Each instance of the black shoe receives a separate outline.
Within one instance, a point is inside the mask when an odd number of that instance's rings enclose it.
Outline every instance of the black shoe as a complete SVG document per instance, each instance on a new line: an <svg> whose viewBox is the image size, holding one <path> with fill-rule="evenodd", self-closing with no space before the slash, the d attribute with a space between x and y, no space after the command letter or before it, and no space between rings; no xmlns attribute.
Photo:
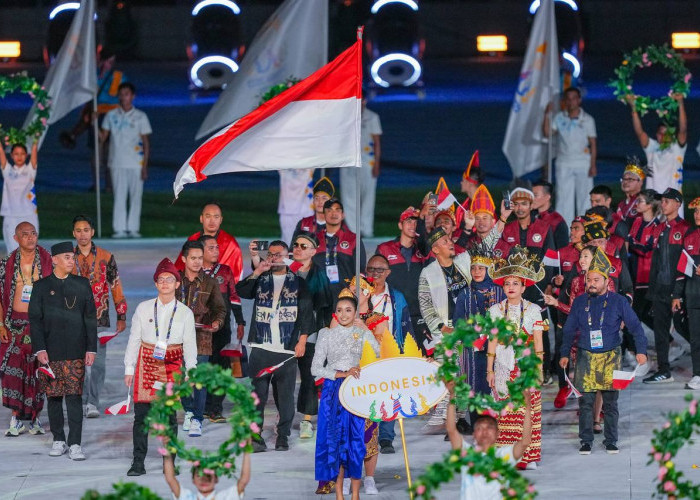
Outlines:
<svg viewBox="0 0 700 500"><path fill-rule="evenodd" d="M289 449L288 440L286 436L278 436L277 441L276 439L275 450L278 451L288 451Z"/></svg>
<svg viewBox="0 0 700 500"><path fill-rule="evenodd" d="M127 476L138 476L145 475L146 473L144 461L134 459L131 466L127 473Z"/></svg>
<svg viewBox="0 0 700 500"><path fill-rule="evenodd" d="M265 442L262 437L258 434L254 434L252 438L252 444L254 452L255 453L263 452L267 450L267 447Z"/></svg>
<svg viewBox="0 0 700 500"><path fill-rule="evenodd" d="M394 454L395 450L391 441L387 440L383 440L379 442L380 448L380 453L385 454Z"/></svg>
<svg viewBox="0 0 700 500"><path fill-rule="evenodd" d="M619 452L619 448L614 444L608 444L605 446L607 454L618 454Z"/></svg>
<svg viewBox="0 0 700 500"><path fill-rule="evenodd" d="M579 450L579 454L582 455L590 455L591 453L591 445L587 443L583 443L585 444L582 444Z"/></svg>
<svg viewBox="0 0 700 500"><path fill-rule="evenodd" d="M652 384L657 384L668 383L675 382L670 372L663 372L657 371L657 372L644 379L643 378L643 383Z"/></svg>
<svg viewBox="0 0 700 500"><path fill-rule="evenodd" d="M459 433L463 435L472 435L473 433L473 429L471 425L463 418L459 418L456 423L456 427Z"/></svg>

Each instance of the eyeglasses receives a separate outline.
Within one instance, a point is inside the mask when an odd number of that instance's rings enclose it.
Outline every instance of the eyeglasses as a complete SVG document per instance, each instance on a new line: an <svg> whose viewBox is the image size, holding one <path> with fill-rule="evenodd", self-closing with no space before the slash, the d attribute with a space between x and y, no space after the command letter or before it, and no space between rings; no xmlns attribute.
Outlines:
<svg viewBox="0 0 700 500"><path fill-rule="evenodd" d="M157 283L160 284L166 284L164 283L170 284L174 283L177 281L176 278L172 277L168 277L162 278L164 277L160 277L157 279Z"/></svg>
<svg viewBox="0 0 700 500"><path fill-rule="evenodd" d="M629 182L637 181L641 180L635 177L624 177L619 180L622 182Z"/></svg>
<svg viewBox="0 0 700 500"><path fill-rule="evenodd" d="M366 270L368 273L377 274L381 274L389 270L388 268L368 267L367 266Z"/></svg>
<svg viewBox="0 0 700 500"><path fill-rule="evenodd" d="M269 257L276 258L283 257L287 255L288 254L284 253L280 252L281 253L272 253L268 254Z"/></svg>
<svg viewBox="0 0 700 500"><path fill-rule="evenodd" d="M303 250L305 250L311 247L311 245L305 243L301 243L295 242L293 245L294 248L300 248Z"/></svg>

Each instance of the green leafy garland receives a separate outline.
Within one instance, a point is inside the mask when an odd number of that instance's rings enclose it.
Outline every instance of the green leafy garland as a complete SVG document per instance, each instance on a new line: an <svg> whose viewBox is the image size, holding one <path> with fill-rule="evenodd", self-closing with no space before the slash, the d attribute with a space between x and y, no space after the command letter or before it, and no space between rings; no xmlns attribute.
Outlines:
<svg viewBox="0 0 700 500"><path fill-rule="evenodd" d="M504 413L525 405L524 391L540 386L540 368L541 362L534 352L534 346L527 346L528 335L523 331L518 331L518 326L504 318L495 319L487 315L475 315L465 320L458 321L454 332L443 336L441 343L436 347L437 357L443 363L438 370L438 378L448 382L453 380L456 382L455 393L456 405L461 408L467 408L471 411L491 412L492 411ZM465 346L471 346L482 334L487 334L489 339L513 347L520 375L516 380L507 382L509 400L497 400L490 394L476 394L466 380L466 375L459 376L459 358Z"/></svg>
<svg viewBox="0 0 700 500"><path fill-rule="evenodd" d="M119 482L112 485L114 491L105 494L101 494L96 490L89 490L82 496L81 500L164 500L148 488L132 482L125 483Z"/></svg>
<svg viewBox="0 0 700 500"><path fill-rule="evenodd" d="M674 93L682 94L685 98L689 94L692 75L688 70L681 55L665 44L661 46L651 45L644 49L640 47L625 55L621 65L615 71L616 79L611 80L609 84L614 90L614 94L620 102L626 103L626 96L633 93L633 75L638 68L643 68L658 64L669 70L674 81L667 95L660 98L653 98L646 96L636 96L635 109L642 117L649 111L655 111L661 120L668 125L672 125L676 120L675 115L679 105L670 95Z"/></svg>
<svg viewBox="0 0 700 500"><path fill-rule="evenodd" d="M502 414L525 404L523 392L540 386L540 361L532 348L527 346L528 337L526 333L518 330L518 326L503 318L493 318L489 316L477 315L459 321L454 332L443 336L441 343L436 348L436 356L442 363L437 372L437 378L447 382L455 381L455 400L458 407L475 411L490 412L499 410ZM439 488L440 484L450 481L465 466L469 475L481 475L501 484L501 494L508 500L524 499L529 500L535 498L537 494L533 486L508 461L495 456L495 447L483 452L471 448L452 451L444 456L442 461L431 464L426 470L413 484L412 491L424 499L432 498L431 494ZM489 339L513 346L520 374L516 380L507 382L510 400L506 401L496 401L491 394L486 395L476 394L466 381L466 375L459 375L459 355L463 352L464 346L470 346L485 333Z"/></svg>
<svg viewBox="0 0 700 500"><path fill-rule="evenodd" d="M294 77L290 76L283 82L275 85L271 87L262 95L260 100L259 105L261 105L277 96L289 88L290 88L301 81Z"/></svg>
<svg viewBox="0 0 700 500"><path fill-rule="evenodd" d="M453 450L447 454L442 462L433 463L427 467L425 473L414 482L411 489L413 493L426 500L432 499L434 494L439 488L440 484L452 480L455 474L459 474L462 468L466 468L466 473L475 476L482 476L489 481L498 481L501 485L501 493L504 499L511 500L532 500L538 495L532 484L518 472L515 466L508 463L507 458L503 459L495 456L495 448L491 447L487 452L482 452L472 448Z"/></svg>
<svg viewBox="0 0 700 500"><path fill-rule="evenodd" d="M689 403L688 408L680 412L670 412L667 417L668 419L662 427L653 431L652 448L649 454L650 458L647 465L656 462L659 466L656 490L654 497L659 498L666 498L670 496L678 498L688 498L695 499L700 498L700 487L692 482L683 480L684 473L676 468L673 459L683 445L695 443L692 437L694 433L700 433L700 415L698 411L698 400L694 399L689 393L685 398Z"/></svg>
<svg viewBox="0 0 700 500"><path fill-rule="evenodd" d="M242 384L228 371L216 365L206 363L188 371L188 380L184 380L178 375L176 381L165 384L157 393L157 399L152 402L146 421L150 433L158 438L163 444L158 450L161 455L175 455L190 462L203 474L215 474L219 477L230 476L235 473L235 464L234 457L245 452L252 452L250 441L251 436L260 432L260 419L255 407L259 401L257 396L249 387ZM235 404L228 419L231 426L231 436L222 442L215 453L206 453L196 448L186 448L185 443L172 433L169 422L170 416L182 407L181 398L192 394L194 386L198 389L205 387L209 393L219 396L224 395Z"/></svg>
<svg viewBox="0 0 700 500"><path fill-rule="evenodd" d="M6 146L9 145L19 144L26 145L28 137L39 137L46 128L48 119L50 115L51 103L48 93L45 88L38 83L35 79L28 76L26 72L13 74L8 76L0 75L0 99L4 98L7 94L17 91L26 94L34 100L35 108L34 118L29 124L26 129L18 129L14 127L7 129L0 123L0 137Z"/></svg>

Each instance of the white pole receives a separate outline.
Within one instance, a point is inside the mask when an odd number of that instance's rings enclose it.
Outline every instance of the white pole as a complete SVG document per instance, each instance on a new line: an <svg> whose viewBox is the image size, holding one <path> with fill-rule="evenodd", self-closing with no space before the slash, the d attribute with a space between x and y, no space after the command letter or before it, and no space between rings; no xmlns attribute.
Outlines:
<svg viewBox="0 0 700 500"><path fill-rule="evenodd" d="M361 179L361 173L362 165L359 168L355 167L356 173L355 177L356 189L356 219L355 223L356 229L356 245L355 252L356 256L355 260L356 292L356 296L359 304L360 296L360 280L361 258L361 249L362 245L361 234L361 191L360 193L361 185L360 183ZM358 309L358 318L359 316L359 307Z"/></svg>
<svg viewBox="0 0 700 500"><path fill-rule="evenodd" d="M100 146L98 124L97 99L96 93L93 99L93 122L94 142L95 180L97 220L97 234L98 238L102 238L101 211L101 197L100 174Z"/></svg>

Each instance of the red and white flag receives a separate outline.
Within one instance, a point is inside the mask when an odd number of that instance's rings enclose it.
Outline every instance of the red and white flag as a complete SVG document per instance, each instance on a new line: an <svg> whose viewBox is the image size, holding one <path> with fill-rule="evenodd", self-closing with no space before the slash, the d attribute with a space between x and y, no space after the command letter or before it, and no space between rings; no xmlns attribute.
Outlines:
<svg viewBox="0 0 700 500"><path fill-rule="evenodd" d="M257 378L271 374L277 370L290 360L295 359L295 358L296 357L292 356L282 362L277 364L276 365L264 368L257 373L254 378Z"/></svg>
<svg viewBox="0 0 700 500"><path fill-rule="evenodd" d="M131 401L130 390L129 391L126 400L121 401L105 409L105 414L110 415L128 414Z"/></svg>
<svg viewBox="0 0 700 500"><path fill-rule="evenodd" d="M97 336L99 341L101 345L104 345L118 335L116 331L110 332L105 332L99 332Z"/></svg>
<svg viewBox="0 0 700 500"><path fill-rule="evenodd" d="M55 379L56 377L53 371L48 364L46 365L41 365L37 370L37 372L42 373L51 379Z"/></svg>
<svg viewBox="0 0 700 500"><path fill-rule="evenodd" d="M558 250L547 249L542 262L544 266L559 267L560 265L560 255Z"/></svg>
<svg viewBox="0 0 700 500"><path fill-rule="evenodd" d="M694 268L696 267L693 258L684 248L677 264L677 270L682 273L690 277L693 277L695 273Z"/></svg>
<svg viewBox="0 0 700 500"><path fill-rule="evenodd" d="M224 346L220 351L220 356L231 357L242 357L243 353L242 346L240 342L236 343L229 343Z"/></svg>
<svg viewBox="0 0 700 500"><path fill-rule="evenodd" d="M579 398L583 395L576 388L569 378L567 372L566 374L566 370L564 370L564 374L565 380L570 390L567 399L573 395L575 398Z"/></svg>
<svg viewBox="0 0 700 500"><path fill-rule="evenodd" d="M355 167L361 167L360 146L362 68L362 46L359 31L357 42L332 61L298 83L225 128L201 145L188 159L177 174L173 187L176 197L186 184L199 182L212 175L234 172L253 171L275 171L289 169Z"/></svg>
<svg viewBox="0 0 700 500"><path fill-rule="evenodd" d="M613 389L620 390L626 389L634 380L635 376L635 371L630 372L621 370L613 370Z"/></svg>
<svg viewBox="0 0 700 500"><path fill-rule="evenodd" d="M455 204L459 205L459 203L455 196L450 192L447 186L446 182L442 176L438 183L435 191L438 196L437 203L437 210L445 210L451 208Z"/></svg>
<svg viewBox="0 0 700 500"><path fill-rule="evenodd" d="M431 340L425 339L423 343L423 345L426 351L427 356L432 356L434 353L435 346L439 343L439 339L433 339Z"/></svg>
<svg viewBox="0 0 700 500"><path fill-rule="evenodd" d="M302 266L303 265L299 262L295 261L291 259L283 259L283 260L286 266L287 265L292 273L296 273Z"/></svg>

